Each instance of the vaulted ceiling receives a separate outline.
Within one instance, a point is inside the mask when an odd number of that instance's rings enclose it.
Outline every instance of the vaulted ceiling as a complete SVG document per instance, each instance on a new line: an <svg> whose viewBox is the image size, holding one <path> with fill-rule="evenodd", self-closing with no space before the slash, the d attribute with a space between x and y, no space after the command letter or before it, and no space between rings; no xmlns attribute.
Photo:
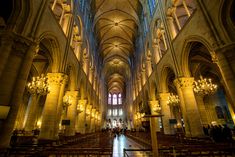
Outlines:
<svg viewBox="0 0 235 157"><path fill-rule="evenodd" d="M135 47L134 42L136 38L139 24L139 15L141 10L141 6L138 0L93 0L91 4L94 16L94 23L95 33L96 39L98 43L98 52L102 58L103 62L103 70L108 86L109 92L122 92L125 88L125 81L129 80L130 74L130 70L131 58L135 52Z"/></svg>

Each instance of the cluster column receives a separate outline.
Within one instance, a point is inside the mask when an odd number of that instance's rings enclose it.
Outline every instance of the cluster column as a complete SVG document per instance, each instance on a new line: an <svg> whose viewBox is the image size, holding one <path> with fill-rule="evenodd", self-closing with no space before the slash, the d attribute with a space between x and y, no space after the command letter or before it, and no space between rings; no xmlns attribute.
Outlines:
<svg viewBox="0 0 235 157"><path fill-rule="evenodd" d="M168 97L171 95L168 93L160 93L159 95L161 107L163 116L162 118L164 131L164 134L174 134L174 131L169 122L169 119L171 119L171 112L170 107L167 102L168 101Z"/></svg>
<svg viewBox="0 0 235 157"><path fill-rule="evenodd" d="M84 134L85 133L85 129L86 115L86 110L87 100L85 99L81 99L79 100L78 101L78 108L80 109L80 113L78 114L77 127L77 132Z"/></svg>
<svg viewBox="0 0 235 157"><path fill-rule="evenodd" d="M69 96L70 96L71 100L71 104L68 108L68 114L67 112L68 118L70 121L70 126L67 128L66 133L67 136L71 136L75 135L75 126L77 111L78 94L78 91L67 91L66 95Z"/></svg>
<svg viewBox="0 0 235 157"><path fill-rule="evenodd" d="M158 155L158 146L157 137L157 133L158 129L160 131L159 123L157 115L159 115L159 113L155 110L159 105L158 101L150 101L148 102L150 107L151 113L150 121L151 137L153 156L155 157L155 156L157 157ZM154 117L155 116L157 117Z"/></svg>
<svg viewBox="0 0 235 157"><path fill-rule="evenodd" d="M174 80L175 85L176 85L181 104L181 108L183 116L185 126L185 130L186 136L193 137L203 136L203 132L202 128L201 119L198 108L194 93L193 88L193 86L194 78L190 77L185 77L181 78L178 78Z"/></svg>
<svg viewBox="0 0 235 157"><path fill-rule="evenodd" d="M58 104L61 105L62 103L57 101L59 101L59 100L61 88L63 81L66 77L67 76L62 73L49 73L47 74L49 86L49 92L46 99L43 111L42 118L42 122L41 129L39 137L41 139L50 139L52 140L57 138L57 132L58 127L56 125L58 124L57 120L58 122Z"/></svg>

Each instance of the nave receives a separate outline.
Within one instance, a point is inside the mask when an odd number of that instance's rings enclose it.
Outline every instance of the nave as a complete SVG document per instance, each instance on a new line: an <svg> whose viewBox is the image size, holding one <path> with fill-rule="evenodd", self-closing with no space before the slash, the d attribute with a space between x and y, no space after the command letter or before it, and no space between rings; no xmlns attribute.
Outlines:
<svg viewBox="0 0 235 157"><path fill-rule="evenodd" d="M34 141L32 136L30 141L30 139L24 137L17 139L17 143L11 145L11 147L7 150L0 150L1 157L91 157L89 156L96 157L153 157L153 149L157 149L158 157L227 157L233 157L235 153L235 145L234 141L223 141L217 142L213 141L210 137L205 138L187 138L180 134L172 136L173 135L165 135L159 132L158 131L157 139L154 140L158 142L157 148L151 148L151 141L150 132L136 131L128 131L123 134L117 134L113 132L107 131L98 132L82 135L77 135L70 137L61 136L58 140L54 141Z"/></svg>

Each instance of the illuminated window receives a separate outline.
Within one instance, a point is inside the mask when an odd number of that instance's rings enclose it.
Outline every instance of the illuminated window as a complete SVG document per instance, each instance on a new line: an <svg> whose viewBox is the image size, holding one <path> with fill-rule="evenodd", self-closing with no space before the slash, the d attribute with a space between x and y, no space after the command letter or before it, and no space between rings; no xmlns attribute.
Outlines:
<svg viewBox="0 0 235 157"><path fill-rule="evenodd" d="M154 10L156 6L156 1L154 0L148 0L148 5L150 12L151 18L153 16Z"/></svg>
<svg viewBox="0 0 235 157"><path fill-rule="evenodd" d="M119 116L122 116L123 114L123 113L122 109L119 109Z"/></svg>
<svg viewBox="0 0 235 157"><path fill-rule="evenodd" d="M111 116L112 112L110 108L108 111L108 116Z"/></svg>
<svg viewBox="0 0 235 157"><path fill-rule="evenodd" d="M109 92L108 99L108 104L112 104L112 100L111 102L112 97L110 93Z"/></svg>
<svg viewBox="0 0 235 157"><path fill-rule="evenodd" d="M121 94L118 94L118 104L122 104L122 98Z"/></svg>
<svg viewBox="0 0 235 157"><path fill-rule="evenodd" d="M117 109L113 109L113 116L117 116Z"/></svg>
<svg viewBox="0 0 235 157"><path fill-rule="evenodd" d="M116 105L117 105L117 94L113 94L113 103L111 104Z"/></svg>

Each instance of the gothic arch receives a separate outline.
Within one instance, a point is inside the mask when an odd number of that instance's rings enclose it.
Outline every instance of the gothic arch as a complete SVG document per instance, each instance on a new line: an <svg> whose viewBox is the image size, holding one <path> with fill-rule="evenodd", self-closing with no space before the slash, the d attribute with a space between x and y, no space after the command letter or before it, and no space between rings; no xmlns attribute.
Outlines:
<svg viewBox="0 0 235 157"><path fill-rule="evenodd" d="M169 91L169 86L171 84L172 86L173 84L174 79L176 76L175 71L172 69L175 69L170 66L166 66L168 65L164 66L164 67L161 72L160 81L161 82L160 87L160 92L164 92L164 93ZM169 81L171 81L171 83L169 85Z"/></svg>
<svg viewBox="0 0 235 157"><path fill-rule="evenodd" d="M190 36L190 38L189 36L187 40L186 38L184 45L182 49L182 56L180 57L181 59L179 63L180 63L180 67L182 67L182 70L183 76L188 77L192 76L191 75L189 66L189 55L192 45L197 42L202 44L203 45L207 48L209 52L213 52L212 46L211 45L207 40L200 36Z"/></svg>
<svg viewBox="0 0 235 157"><path fill-rule="evenodd" d="M223 1L220 3L224 3L219 5L220 7L218 18L220 19L218 19L220 23L219 23L222 28L226 28L224 29L223 29L227 37L228 35L230 39L234 41L235 39L235 9L234 10L235 4L235 0L231 0L227 1Z"/></svg>

